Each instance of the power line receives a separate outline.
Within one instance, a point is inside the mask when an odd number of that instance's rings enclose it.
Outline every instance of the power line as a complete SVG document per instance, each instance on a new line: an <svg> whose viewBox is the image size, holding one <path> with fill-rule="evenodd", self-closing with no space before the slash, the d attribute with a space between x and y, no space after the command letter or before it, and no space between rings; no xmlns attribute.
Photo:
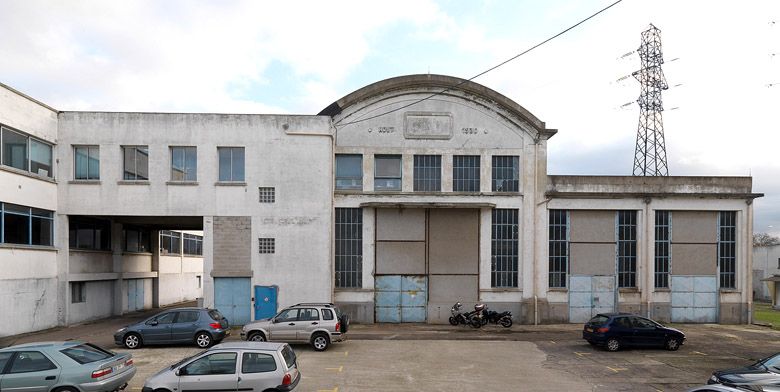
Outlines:
<svg viewBox="0 0 780 392"><path fill-rule="evenodd" d="M389 111L372 116L340 124L341 120L333 124L344 126L366 121L386 115L409 107L425 101L451 90L457 88L463 84L494 70L524 55L573 29L623 1L618 0L613 3L584 19L562 31L556 34L520 53L482 72L468 79L464 80L453 86L432 94L426 97Z"/></svg>

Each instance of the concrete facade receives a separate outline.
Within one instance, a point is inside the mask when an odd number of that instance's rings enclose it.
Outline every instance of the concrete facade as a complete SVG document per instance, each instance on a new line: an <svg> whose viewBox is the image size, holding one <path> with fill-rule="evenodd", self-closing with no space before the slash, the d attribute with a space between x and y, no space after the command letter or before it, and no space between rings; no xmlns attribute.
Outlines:
<svg viewBox="0 0 780 392"><path fill-rule="evenodd" d="M749 177L684 177L548 176L546 143L557 132L509 98L476 83L439 75L411 75L373 83L333 103L316 116L154 113L60 112L0 85L0 124L44 140L53 146L53 179L0 165L0 201L55 212L53 246L0 245L0 264L26 267L1 269L2 291L20 299L0 310L24 316L25 321L2 331L16 333L67 324L203 297L205 306L227 307L254 318L255 289L274 289L279 307L305 301L332 301L340 304L355 322L385 322L383 297L397 289L401 317L433 323L446 322L451 304L460 300L467 308L478 302L513 312L518 323L570 322L595 308L594 297L612 310L639 312L663 320L714 313L719 323L748 323L752 304L752 200L756 197ZM707 303L690 304L701 284L719 281L719 216L734 216L733 286L713 288ZM676 288L655 288L655 211L671 211L671 280ZM564 284L550 287L550 211L566 213ZM199 231L203 235L202 258L160 253L159 230ZM76 178L76 147L99 149L99 177L90 179ZM625 251L618 220L622 213L632 216L631 287L620 282ZM68 245L82 240L81 224L98 239L99 223L104 221L111 233L111 248L91 249ZM240 178L226 181L221 177L221 150L238 147L242 154ZM151 251L125 251L123 233L139 227L152 232ZM177 177L176 154L186 148L190 155L187 181ZM336 164L347 155L360 160L347 178L341 178ZM389 289L383 285L397 278L421 287ZM127 165L145 161L142 176L128 177ZM358 211L360 221L340 221L341 211ZM406 104L446 91L407 108ZM86 296L86 302L73 302L73 295ZM586 281L588 289L573 286ZM588 297L591 305L576 302Z"/></svg>
<svg viewBox="0 0 780 392"><path fill-rule="evenodd" d="M753 295L756 300L765 301L775 301L774 296L774 282L762 281L762 279L768 278L776 275L780 277L780 244L773 246L757 246L753 247Z"/></svg>

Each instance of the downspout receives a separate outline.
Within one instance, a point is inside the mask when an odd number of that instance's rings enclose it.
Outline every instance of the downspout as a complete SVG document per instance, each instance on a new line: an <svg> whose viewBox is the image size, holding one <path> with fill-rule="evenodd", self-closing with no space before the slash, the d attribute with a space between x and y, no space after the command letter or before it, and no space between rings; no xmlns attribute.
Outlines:
<svg viewBox="0 0 780 392"><path fill-rule="evenodd" d="M541 135L538 134L534 144L534 202L532 203L533 209L533 227L532 262L532 270L534 271L533 282L534 306L534 325L539 325L538 308L538 289L536 272L537 270L537 248L539 239L538 239L536 234L537 230L536 225L538 221L538 206L536 202L536 197L538 193L538 178L539 166L538 162L539 158L539 144Z"/></svg>
<svg viewBox="0 0 780 392"><path fill-rule="evenodd" d="M646 296L646 317L650 319L651 317L651 310L652 298L655 291L654 274L649 271L655 271L654 264L655 257L651 260L649 256L650 254L649 250L652 245L654 245L655 238L653 238L653 242L651 244L650 236L651 230L650 228L651 224L655 227L655 217L651 218L649 212L649 205L652 200L650 197L645 197L644 219L645 233L644 239L645 243L644 250L646 268L645 269L645 288L643 291Z"/></svg>

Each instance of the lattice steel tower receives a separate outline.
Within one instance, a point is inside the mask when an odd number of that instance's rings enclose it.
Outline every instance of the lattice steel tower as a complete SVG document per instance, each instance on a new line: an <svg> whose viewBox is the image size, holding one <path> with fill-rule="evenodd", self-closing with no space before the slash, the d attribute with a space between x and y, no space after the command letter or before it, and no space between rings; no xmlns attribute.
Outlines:
<svg viewBox="0 0 780 392"><path fill-rule="evenodd" d="M660 30L651 24L649 29L641 33L642 41L638 51L641 61L641 69L631 73L641 84L641 93L637 102L640 108L640 112L633 169L633 176L668 176L668 170L662 116L663 108L662 91L668 89L667 83L662 70L663 58L661 45Z"/></svg>

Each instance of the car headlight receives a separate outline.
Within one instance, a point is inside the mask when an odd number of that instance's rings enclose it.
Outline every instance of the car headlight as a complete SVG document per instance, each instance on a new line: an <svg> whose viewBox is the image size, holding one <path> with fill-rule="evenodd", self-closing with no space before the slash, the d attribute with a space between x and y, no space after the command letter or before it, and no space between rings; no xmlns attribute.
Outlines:
<svg viewBox="0 0 780 392"><path fill-rule="evenodd" d="M117 333L121 333L127 330L127 327L124 327L119 329L115 332Z"/></svg>
<svg viewBox="0 0 780 392"><path fill-rule="evenodd" d="M716 383L720 382L719 381L719 379L714 375L713 374L710 378L710 381L712 381Z"/></svg>

